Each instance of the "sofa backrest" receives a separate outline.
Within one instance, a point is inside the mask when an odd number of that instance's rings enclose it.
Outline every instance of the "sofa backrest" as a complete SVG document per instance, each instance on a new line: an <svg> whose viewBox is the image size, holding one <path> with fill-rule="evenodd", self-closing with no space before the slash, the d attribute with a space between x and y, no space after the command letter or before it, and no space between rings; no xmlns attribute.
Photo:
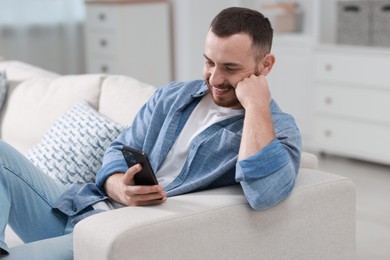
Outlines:
<svg viewBox="0 0 390 260"><path fill-rule="evenodd" d="M32 78L22 82L12 91L11 95L8 96L2 123L2 138L11 144L20 151L24 152L29 148L40 141L41 137L54 122L59 117L70 108L83 100L87 101L95 108L97 108L99 99L101 81L104 79L100 76L96 75L86 75L84 76L61 76L53 79L47 78Z"/></svg>
<svg viewBox="0 0 390 260"><path fill-rule="evenodd" d="M146 84L127 76L111 75L104 79L101 89L98 112L117 123L128 126L132 123L133 119L137 113L144 104L152 95L156 90L156 88Z"/></svg>
<svg viewBox="0 0 390 260"><path fill-rule="evenodd" d="M6 69L9 80L9 86L6 101L1 112L0 123L0 137L23 153L39 142L41 138L54 121L72 107L84 99L96 110L115 122L125 125L129 125L140 108L155 91L154 87L144 84L132 78L126 76L104 75L100 74L88 75L74 75L60 76L23 63L18 63L19 68L15 70L12 62L0 62L0 69Z"/></svg>
<svg viewBox="0 0 390 260"><path fill-rule="evenodd" d="M114 122L126 126L130 124L136 114L145 102L149 99L156 89L128 76L110 75L75 75L61 76L24 63L13 61L0 62L0 70L6 70L9 81L9 87L6 102L0 114L0 138L9 143L23 153L40 141L41 138L53 122L73 106L84 99L101 114ZM317 168L318 162L316 156L303 152L301 160L301 168Z"/></svg>

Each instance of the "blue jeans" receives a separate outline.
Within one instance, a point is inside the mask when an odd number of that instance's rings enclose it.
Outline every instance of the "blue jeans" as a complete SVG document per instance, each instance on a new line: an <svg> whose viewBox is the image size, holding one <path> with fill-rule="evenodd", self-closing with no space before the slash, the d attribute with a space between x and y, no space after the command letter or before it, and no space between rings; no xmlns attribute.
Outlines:
<svg viewBox="0 0 390 260"><path fill-rule="evenodd" d="M0 139L0 248L11 253L3 259L73 259L72 240L72 236L73 226L67 217L52 210L52 207L65 190L66 186L59 182L57 182L42 172L20 153ZM4 241L5 239L5 228L8 223L15 232L26 244L16 247L8 248Z"/></svg>

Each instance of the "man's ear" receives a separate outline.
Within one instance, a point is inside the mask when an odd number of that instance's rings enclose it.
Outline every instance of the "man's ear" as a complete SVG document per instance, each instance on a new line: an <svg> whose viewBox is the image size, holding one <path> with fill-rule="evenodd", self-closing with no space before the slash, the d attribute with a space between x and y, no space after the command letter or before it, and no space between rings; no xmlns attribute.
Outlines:
<svg viewBox="0 0 390 260"><path fill-rule="evenodd" d="M268 54L259 62L261 63L259 67L261 68L261 70L260 74L262 75L267 76L272 69L273 66L275 62L275 56L272 54Z"/></svg>

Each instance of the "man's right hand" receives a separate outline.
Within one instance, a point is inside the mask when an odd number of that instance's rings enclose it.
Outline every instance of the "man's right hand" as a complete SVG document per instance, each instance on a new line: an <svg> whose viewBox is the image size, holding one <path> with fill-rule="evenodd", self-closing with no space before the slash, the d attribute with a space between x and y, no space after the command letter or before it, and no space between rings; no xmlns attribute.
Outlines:
<svg viewBox="0 0 390 260"><path fill-rule="evenodd" d="M106 181L104 185L104 188L109 197L115 201L127 206L147 206L160 204L166 201L167 197L166 193L161 185L145 186L136 186L134 183L134 175L141 171L143 167L139 164L137 164L132 167L128 169L126 173L117 173L110 176Z"/></svg>

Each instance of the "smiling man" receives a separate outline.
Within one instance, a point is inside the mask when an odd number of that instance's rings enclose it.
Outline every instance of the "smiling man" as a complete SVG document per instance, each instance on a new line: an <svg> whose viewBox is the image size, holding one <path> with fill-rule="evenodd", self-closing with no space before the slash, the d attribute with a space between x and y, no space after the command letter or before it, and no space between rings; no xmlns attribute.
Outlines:
<svg viewBox="0 0 390 260"><path fill-rule="evenodd" d="M287 197L293 188L299 167L301 151L301 137L293 117L283 112L271 97L266 77L275 63L275 57L270 53L273 33L269 20L257 11L244 8L231 7L221 11L212 22L205 41L203 79L185 82L174 82L160 88L140 110L130 127L123 131L107 150L103 159L103 164L96 177L96 182L81 186L73 185L68 188L54 181L44 174L10 146L0 141L0 205L4 205L0 215L0 248L4 254L9 250L10 256L43 259L72 259L72 240L71 233L75 224L82 219L103 210L112 210L118 206L145 206L165 203L168 197L196 191L240 183L250 206L257 211L272 207ZM142 169L140 164L128 168L121 151L124 146L129 146L146 152L160 184L151 186L134 185L134 176ZM24 241L35 242L15 248L8 249L3 240L5 227L8 221Z"/></svg>

